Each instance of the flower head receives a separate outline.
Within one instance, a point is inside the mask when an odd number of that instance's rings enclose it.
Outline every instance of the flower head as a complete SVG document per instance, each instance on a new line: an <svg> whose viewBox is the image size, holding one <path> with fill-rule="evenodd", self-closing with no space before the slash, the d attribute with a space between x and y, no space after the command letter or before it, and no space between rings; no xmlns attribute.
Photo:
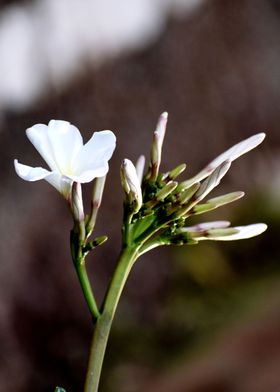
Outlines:
<svg viewBox="0 0 280 392"><path fill-rule="evenodd" d="M116 142L116 138L112 131L107 130L94 133L89 141L85 145L79 131L75 126L66 121L58 120L51 120L48 125L41 124L37 124L27 129L26 133L28 138L49 166L50 170L45 169L41 167L32 167L19 163L18 160L14 160L15 169L18 175L25 180L30 181L35 181L45 179L67 198L71 196L71 190L73 182L82 183L86 183L91 181L95 178L104 176L108 171L108 161L111 157L115 148Z"/></svg>
<svg viewBox="0 0 280 392"><path fill-rule="evenodd" d="M185 169L187 165L183 164L166 173L159 173L163 140L168 116L165 111L160 117L154 134L150 164L147 172L140 184L136 180L137 188L137 194L142 195L142 207L134 210L130 221L132 225L130 232L134 231L135 241L143 244L140 250L141 254L155 247L163 245L175 244L179 245L197 243L202 240L218 240L225 241L249 238L260 234L266 230L267 226L262 223L245 226L229 227L230 223L226 221L208 222L194 226L188 227L187 222L189 217L207 212L237 200L244 196L244 192L239 191L226 194L203 201L213 189L217 187L230 168L233 161L259 145L265 138L265 133L258 133L238 143L221 154L196 175L191 178L181 182L177 182L177 178ZM125 184L124 188L130 189L129 185ZM135 172L132 178L136 178ZM143 167L142 163L141 172Z"/></svg>

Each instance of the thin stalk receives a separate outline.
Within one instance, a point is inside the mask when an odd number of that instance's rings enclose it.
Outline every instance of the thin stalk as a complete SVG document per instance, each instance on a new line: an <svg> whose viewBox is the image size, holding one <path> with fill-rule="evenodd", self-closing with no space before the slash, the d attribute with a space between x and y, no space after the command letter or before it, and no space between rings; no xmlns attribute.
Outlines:
<svg viewBox="0 0 280 392"><path fill-rule="evenodd" d="M100 313L93 294L91 286L86 269L85 262L84 258L80 261L79 259L75 264L75 267L84 296L90 312L93 318L93 320L96 320L100 315Z"/></svg>
<svg viewBox="0 0 280 392"><path fill-rule="evenodd" d="M120 255L117 266L108 289L102 308L101 314L96 321L93 336L85 384L84 392L97 392L106 348L112 323L120 297L126 281L133 264L138 256L138 247L134 246L123 248Z"/></svg>
<svg viewBox="0 0 280 392"><path fill-rule="evenodd" d="M94 321L99 317L100 313L97 306L90 282L88 276L85 263L86 254L83 249L85 238L84 225L77 223L76 227L71 231L70 236L70 240L71 254L73 262L84 296L90 312Z"/></svg>

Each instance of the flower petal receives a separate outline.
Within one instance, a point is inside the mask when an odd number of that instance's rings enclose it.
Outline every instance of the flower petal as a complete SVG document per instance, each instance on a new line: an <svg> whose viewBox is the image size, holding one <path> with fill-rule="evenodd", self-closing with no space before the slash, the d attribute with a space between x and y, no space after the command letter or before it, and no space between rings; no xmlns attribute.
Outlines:
<svg viewBox="0 0 280 392"><path fill-rule="evenodd" d="M50 144L48 136L48 126L43 124L37 124L26 130L26 134L31 143L32 143L42 157L46 162L52 171L53 170L58 170L58 168L55 160L53 154L52 146Z"/></svg>
<svg viewBox="0 0 280 392"><path fill-rule="evenodd" d="M80 175L86 171L90 171L98 166L99 167L103 166L103 168L108 170L107 162L111 157L115 148L116 144L116 138L112 131L106 130L107 131L95 132L89 141L81 148L79 152L75 158L73 165L73 170L75 174ZM97 176L104 176L107 172L103 171L103 174Z"/></svg>
<svg viewBox="0 0 280 392"><path fill-rule="evenodd" d="M62 176L56 172L51 172L43 168L39 167L34 168L20 163L19 164L18 160L14 160L14 164L16 173L23 179L27 181L36 181L44 179L54 187L64 196L68 198L71 191L72 181L66 177Z"/></svg>
<svg viewBox="0 0 280 392"><path fill-rule="evenodd" d="M103 177L107 174L109 167L107 160L102 162L98 162L98 164L94 165L93 165L87 170L82 171L80 174L67 176L70 179L76 182L82 183L86 183L90 182L95 178Z"/></svg>
<svg viewBox="0 0 280 392"><path fill-rule="evenodd" d="M36 167L34 168L20 163L15 158L14 163L15 170L18 175L18 176L27 181L35 181L39 180L44 179L51 174L51 172L45 169L40 167Z"/></svg>
<svg viewBox="0 0 280 392"><path fill-rule="evenodd" d="M58 172L52 172L44 179L55 188L67 199L70 197L72 188L73 181L65 176L61 176Z"/></svg>
<svg viewBox="0 0 280 392"><path fill-rule="evenodd" d="M60 120L51 120L48 125L48 133L49 143L51 147L54 160L58 169L63 175L72 174L72 168L75 158L79 152L83 145L83 140L78 128L66 121Z"/></svg>

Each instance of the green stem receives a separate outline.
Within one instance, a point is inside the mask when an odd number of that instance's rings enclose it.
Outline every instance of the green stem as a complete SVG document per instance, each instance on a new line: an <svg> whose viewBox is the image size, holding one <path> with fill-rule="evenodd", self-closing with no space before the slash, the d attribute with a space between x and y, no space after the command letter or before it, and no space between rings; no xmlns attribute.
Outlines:
<svg viewBox="0 0 280 392"><path fill-rule="evenodd" d="M93 294L91 286L86 269L85 263L85 259L83 258L82 260L78 260L75 264L76 271L78 276L81 287L86 301L91 314L94 320L98 318L100 315L100 313Z"/></svg>
<svg viewBox="0 0 280 392"><path fill-rule="evenodd" d="M84 224L78 223L70 233L70 237L71 255L81 287L86 301L90 312L94 321L99 317L100 313L94 297L91 285L88 276L85 263L85 259L88 252L85 252L84 249L85 239Z"/></svg>
<svg viewBox="0 0 280 392"><path fill-rule="evenodd" d="M106 348L109 335L112 323L120 297L130 271L134 263L138 256L138 247L134 246L123 248L120 255L117 266L108 289L102 308L101 314L98 318L95 325L91 348L85 385L84 392L97 392Z"/></svg>

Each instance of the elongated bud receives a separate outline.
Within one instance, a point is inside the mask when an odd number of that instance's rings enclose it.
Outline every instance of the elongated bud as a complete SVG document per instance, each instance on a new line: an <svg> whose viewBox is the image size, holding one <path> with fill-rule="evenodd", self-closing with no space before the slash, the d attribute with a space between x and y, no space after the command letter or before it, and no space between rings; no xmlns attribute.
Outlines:
<svg viewBox="0 0 280 392"><path fill-rule="evenodd" d="M121 178L121 182L124 190L127 195L128 199L128 203L130 204L132 208L134 213L138 212L142 205L142 192L140 184L135 167L132 162L128 159L124 159L123 163L122 163L120 172Z"/></svg>
<svg viewBox="0 0 280 392"><path fill-rule="evenodd" d="M162 201L168 196L177 188L178 184L177 182L173 181L169 181L165 186L156 193L154 197L145 204L145 206L147 209L151 209L155 206L161 201ZM169 214L172 212L171 210Z"/></svg>
<svg viewBox="0 0 280 392"><path fill-rule="evenodd" d="M200 185L200 183L195 183L189 188L183 191L179 194L179 201L182 205L187 203L197 191L199 189Z"/></svg>
<svg viewBox="0 0 280 392"><path fill-rule="evenodd" d="M233 192L220 196L207 200L207 202L203 204L199 204L194 207L193 212L195 214L199 214L207 212L215 209L219 207L233 202L239 199L244 196L244 192L240 191L236 191L238 192Z"/></svg>
<svg viewBox="0 0 280 392"><path fill-rule="evenodd" d="M215 222L208 222L199 224L191 227L187 227L178 229L178 234L186 234L192 238L198 241L204 240L227 241L244 239L251 238L258 235L263 233L267 229L267 225L262 223L248 225L246 226L228 227L229 222L225 221L219 221Z"/></svg>
<svg viewBox="0 0 280 392"><path fill-rule="evenodd" d="M144 172L145 162L145 156L141 154L136 163L136 171L140 184L142 183L143 176Z"/></svg>
<svg viewBox="0 0 280 392"><path fill-rule="evenodd" d="M170 194L175 190L178 184L176 181L169 181L163 188L158 191L155 197L157 200L161 201L163 200Z"/></svg>
<svg viewBox="0 0 280 392"><path fill-rule="evenodd" d="M81 184L76 182L74 182L72 187L72 191L71 206L72 212L75 222L76 222L80 223L84 221L84 212L82 196L82 191Z"/></svg>
<svg viewBox="0 0 280 392"><path fill-rule="evenodd" d="M231 165L231 161L225 161L216 168L208 178L204 181L199 189L195 195L195 199L198 201L202 200L205 196L211 192L220 182L221 178L222 179L229 169Z"/></svg>
<svg viewBox="0 0 280 392"><path fill-rule="evenodd" d="M167 173L165 177L169 179L170 180L172 180L179 176L182 172L184 172L186 168L186 164L184 163L182 164L181 164L176 167L168 173Z"/></svg>
<svg viewBox="0 0 280 392"><path fill-rule="evenodd" d="M155 181L158 175L161 161L162 151L162 147L165 134L168 116L168 112L163 112L160 116L153 137L152 147L151 152L150 173L150 180Z"/></svg>
<svg viewBox="0 0 280 392"><path fill-rule="evenodd" d="M220 221L216 221L204 222L197 224L193 226L186 227L178 229L178 231L185 232L187 231L196 232L194 231L198 232L215 229L222 229L227 228L229 227L231 223L229 221L221 220Z"/></svg>
<svg viewBox="0 0 280 392"><path fill-rule="evenodd" d="M91 208L91 212L87 225L87 230L88 236L91 234L94 228L96 222L98 211L100 207L103 195L104 188L106 180L106 175L102 177L100 177L95 179L92 193Z"/></svg>
<svg viewBox="0 0 280 392"><path fill-rule="evenodd" d="M230 168L231 162L225 160L220 166L216 168L213 172L200 186L195 194L193 194L189 204L185 205L180 209L175 212L174 218L177 219L185 216L192 211L193 207L198 203L220 183L220 181ZM197 186L196 184L192 184L188 189L191 193L193 187ZM181 183L178 187L180 187Z"/></svg>
<svg viewBox="0 0 280 392"><path fill-rule="evenodd" d="M186 181L184 185L187 187L192 185L194 183L202 180L207 177L220 165L224 162L228 161L232 162L244 154L248 152L256 147L263 141L265 137L265 133L258 133L236 144L221 154L212 161L202 170L196 175L190 179Z"/></svg>

